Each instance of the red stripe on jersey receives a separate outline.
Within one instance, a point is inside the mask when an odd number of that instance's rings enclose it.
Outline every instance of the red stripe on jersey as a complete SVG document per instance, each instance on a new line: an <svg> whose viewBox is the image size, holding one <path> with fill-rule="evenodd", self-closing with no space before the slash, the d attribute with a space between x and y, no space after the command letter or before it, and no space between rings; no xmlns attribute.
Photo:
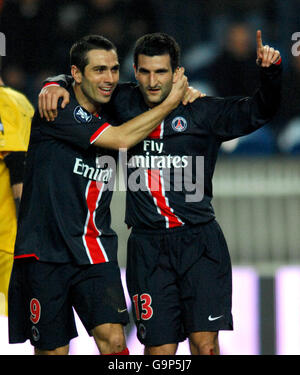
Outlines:
<svg viewBox="0 0 300 375"><path fill-rule="evenodd" d="M171 228L184 225L184 223L174 214L173 210L169 205L168 199L165 195L163 184L162 171L155 169L150 169L145 173L147 173L148 187L151 194L156 205L158 213L165 217L166 225L167 228Z"/></svg>
<svg viewBox="0 0 300 375"><path fill-rule="evenodd" d="M83 242L89 259L92 264L96 263L100 263L108 261L107 255L99 237L101 233L99 229L96 227L95 220L95 213L99 203L104 188L104 184L99 182L93 181L89 181L86 190L86 199L88 210L84 233L83 238Z"/></svg>
<svg viewBox="0 0 300 375"><path fill-rule="evenodd" d="M26 254L14 256L14 259L18 259L23 258L33 257L37 259L38 261L39 259L39 257L33 253L31 254Z"/></svg>
<svg viewBox="0 0 300 375"><path fill-rule="evenodd" d="M54 82L49 82L44 84L43 88L49 86L61 86L59 84L53 81Z"/></svg>
<svg viewBox="0 0 300 375"><path fill-rule="evenodd" d="M164 121L159 125L149 134L148 138L156 139L160 139L163 138L164 122Z"/></svg>
<svg viewBox="0 0 300 375"><path fill-rule="evenodd" d="M274 64L276 65L280 65L282 63L282 59L280 56L279 60Z"/></svg>
<svg viewBox="0 0 300 375"><path fill-rule="evenodd" d="M90 142L91 144L95 142L98 137L106 130L111 126L109 123L104 123L90 138Z"/></svg>

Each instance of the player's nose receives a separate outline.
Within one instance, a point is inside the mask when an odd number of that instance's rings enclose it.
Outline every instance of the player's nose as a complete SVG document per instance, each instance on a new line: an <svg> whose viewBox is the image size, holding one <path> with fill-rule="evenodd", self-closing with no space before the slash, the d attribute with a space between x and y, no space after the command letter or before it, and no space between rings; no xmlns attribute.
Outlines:
<svg viewBox="0 0 300 375"><path fill-rule="evenodd" d="M114 80L112 72L109 70L107 70L105 76L105 82L109 83L113 83Z"/></svg>
<svg viewBox="0 0 300 375"><path fill-rule="evenodd" d="M157 77L155 73L150 73L149 78L149 86L151 87L155 87L157 84Z"/></svg>

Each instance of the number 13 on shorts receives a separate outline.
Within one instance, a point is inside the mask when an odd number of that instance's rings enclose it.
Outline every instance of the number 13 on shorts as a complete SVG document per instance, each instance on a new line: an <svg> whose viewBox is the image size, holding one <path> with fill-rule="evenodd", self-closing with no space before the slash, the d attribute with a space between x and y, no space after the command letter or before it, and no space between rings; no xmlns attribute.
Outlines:
<svg viewBox="0 0 300 375"><path fill-rule="evenodd" d="M140 295L136 294L132 297L135 310L136 319L139 321L140 320L149 320L153 315L153 310L151 305L152 301L151 297L148 293L144 293ZM140 300L141 312L139 306L139 302Z"/></svg>

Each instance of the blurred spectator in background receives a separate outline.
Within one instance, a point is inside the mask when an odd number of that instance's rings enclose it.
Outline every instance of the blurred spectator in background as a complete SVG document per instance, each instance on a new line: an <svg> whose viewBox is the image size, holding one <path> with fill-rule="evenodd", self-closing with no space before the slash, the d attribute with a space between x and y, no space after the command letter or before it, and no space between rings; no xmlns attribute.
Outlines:
<svg viewBox="0 0 300 375"><path fill-rule="evenodd" d="M274 33L274 24L277 14L277 2L282 0L245 0L241 1L229 0L215 0L210 2L210 12L209 17L211 20L212 26L211 30L213 34L210 36L216 39L216 32L218 41L223 38L223 30L224 26L233 20L237 20L243 18L247 23L255 28L263 28L268 40L273 39L270 35Z"/></svg>
<svg viewBox="0 0 300 375"><path fill-rule="evenodd" d="M5 82L10 86L20 91L26 91L26 87L27 75L25 70L20 62L11 62L11 64L5 66L3 77L4 75L5 79Z"/></svg>
<svg viewBox="0 0 300 375"><path fill-rule="evenodd" d="M225 44L216 57L213 62L193 73L193 79L206 79L212 87L215 95L222 96L227 96L240 95L245 96L252 95L255 89L258 85L258 80L257 67L255 63L256 57L256 48L252 36L253 32L247 23L238 22L230 25L225 38Z"/></svg>
<svg viewBox="0 0 300 375"><path fill-rule="evenodd" d="M206 84L202 90L210 95L214 95L223 97L232 96L252 96L255 90L259 85L259 79L258 68L256 64L256 49L255 42L252 37L253 33L252 26L247 22L243 20L231 23L226 30L225 43L220 49L216 56L211 58L206 65L202 66L191 74L191 79L200 84L197 88L201 89L202 83ZM228 153L234 155L268 155L277 151L275 132L273 128L277 126L276 117L269 124L262 129L252 134L233 141L228 143L229 146ZM222 150L226 150L227 144L222 144ZM200 56L201 54L201 45L200 47Z"/></svg>
<svg viewBox="0 0 300 375"><path fill-rule="evenodd" d="M13 262L13 257L17 223L17 214L22 192L22 186L25 161L25 153L28 147L31 123L31 119L34 111L32 106L25 96L19 92L5 85L0 74L0 315L7 315L7 298L9 281Z"/></svg>
<svg viewBox="0 0 300 375"><path fill-rule="evenodd" d="M69 74L69 59L66 52L77 39L88 34L100 34L114 41L118 49L121 64L138 37L146 33L156 31L156 17L151 0L75 0L71 1L65 0L14 0L4 1L2 10L0 1L0 10L1 14L0 29L6 36L7 52L7 59L3 68L3 74L7 83L16 88L23 91L35 103L40 84L47 76L53 75L55 71L61 71Z"/></svg>
<svg viewBox="0 0 300 375"><path fill-rule="evenodd" d="M158 25L158 30L154 30L154 31L166 32L174 37L182 47L182 55L194 45L210 38L210 30L211 20L209 16L210 14L212 1L206 1L188 0L184 1L180 0L165 1L159 0L151 0L155 12Z"/></svg>
<svg viewBox="0 0 300 375"><path fill-rule="evenodd" d="M55 59L55 63L53 62L52 66L53 70L57 71L57 69L66 73L70 73L69 56L65 51L69 51L74 42L84 35L87 31L83 26L88 16L88 1L80 0L63 0L57 1L57 0L53 3L57 3L56 8L56 14L57 16L55 21L56 25L53 37L55 41L55 49L53 52ZM90 23L95 17L91 15Z"/></svg>

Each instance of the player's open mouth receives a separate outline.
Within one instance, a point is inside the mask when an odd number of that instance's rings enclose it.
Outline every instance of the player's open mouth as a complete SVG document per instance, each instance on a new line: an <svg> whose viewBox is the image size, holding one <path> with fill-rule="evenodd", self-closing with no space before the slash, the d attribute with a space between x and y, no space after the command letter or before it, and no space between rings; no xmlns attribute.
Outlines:
<svg viewBox="0 0 300 375"><path fill-rule="evenodd" d="M111 87L100 87L98 88L102 95L106 96L110 96L112 94L113 90L113 88Z"/></svg>
<svg viewBox="0 0 300 375"><path fill-rule="evenodd" d="M148 92L151 94L156 94L160 92L162 90L159 88L148 88Z"/></svg>

